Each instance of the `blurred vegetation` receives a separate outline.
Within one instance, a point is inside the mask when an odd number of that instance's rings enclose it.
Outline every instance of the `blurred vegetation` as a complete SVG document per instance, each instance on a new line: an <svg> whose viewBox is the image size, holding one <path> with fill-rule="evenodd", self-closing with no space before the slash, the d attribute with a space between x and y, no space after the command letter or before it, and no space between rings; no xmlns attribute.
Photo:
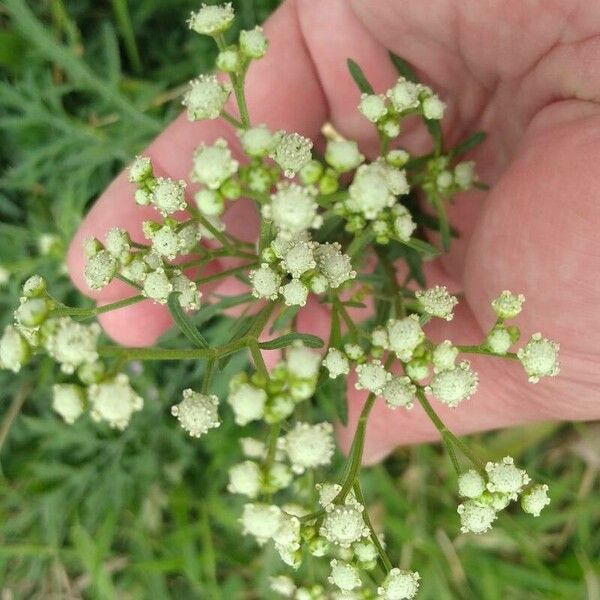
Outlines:
<svg viewBox="0 0 600 600"><path fill-rule="evenodd" d="M133 384L148 401L123 435L83 419L74 426L65 426L48 408L53 366L43 363L16 376L0 371L0 592L2 600L23 599L269 598L267 575L281 565L271 552L262 553L241 536L237 522L241 501L223 493L227 467L236 460L238 430L227 420L217 434L198 442L187 437L167 413L174 397L201 376L201 365L132 365ZM83 301L72 292L63 265L64 250L87 207L125 163L177 114L182 83L211 66L214 50L204 38L188 34L182 23L197 3L189 0L113 0L99 3L92 0L3 0L0 4L0 266L11 274L0 286L0 325L10 321L20 282L34 271L47 277L54 295L72 304ZM418 568L423 578L421 600L600 599L600 501L598 477L600 466L600 427L593 425L540 425L476 437L489 456L514 455L537 478L551 483L552 506L537 520L513 511L486 537L457 535L455 482L450 465L436 444L400 450L386 463L364 473L364 487L374 521L386 520L386 541L403 565ZM239 0L236 4L242 28L264 21L278 0ZM206 335L217 344L226 338L231 324L206 312ZM228 374L244 365L231 361ZM218 384L223 391L228 376L225 372Z"/></svg>

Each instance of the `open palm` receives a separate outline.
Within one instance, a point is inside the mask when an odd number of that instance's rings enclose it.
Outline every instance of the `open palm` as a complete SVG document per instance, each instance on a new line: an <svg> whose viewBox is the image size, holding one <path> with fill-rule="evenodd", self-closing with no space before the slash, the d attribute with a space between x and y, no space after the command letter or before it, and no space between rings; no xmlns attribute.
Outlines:
<svg viewBox="0 0 600 600"><path fill-rule="evenodd" d="M595 157L600 155L600 21L600 7L584 0L523 2L517 0L401 2L393 0L290 0L272 17L266 29L271 42L270 53L250 71L247 87L251 121L315 137L327 119L346 137L357 140L367 155L378 147L374 128L356 110L359 94L345 67L348 56L359 62L376 90L387 89L397 76L387 56L388 49L406 58L449 105L443 127L450 144L478 128L489 132L488 140L473 154L481 178L494 186L490 193L472 192L461 195L450 211L451 222L460 233L449 255L429 268L430 281L464 291L466 300L451 323L431 323L427 330L435 340L449 337L458 343L478 343L494 320L489 301L505 288L527 296L524 313L517 321L526 339L539 326L544 334L561 343L561 376L530 385L519 363L472 359L481 379L479 393L458 409L437 408L454 432L462 433L545 419L590 419L600 417L600 201L600 177L594 170ZM151 209L138 207L132 202L133 188L122 173L100 198L79 230L68 254L72 279L84 293L91 294L84 281L82 243L88 236L100 236L117 224L141 235L141 221L155 216ZM147 150L160 174L187 179L193 150L199 142L225 136L236 147L234 131L222 122L189 123L181 116ZM375 461L400 444L437 438L437 433L420 409L391 412L381 403L374 411L368 428L365 460ZM150 345L171 323L164 308L147 302L102 316L102 324L113 339L129 345ZM256 218L243 200L235 204L227 216L233 232L252 239ZM323 305L300 312L299 329L321 333L329 320ZM339 432L342 445L347 447L365 393L349 390L350 427ZM422 128L407 129L401 142L413 151L424 151L428 142ZM115 282L94 296L104 304L128 294L122 283Z"/></svg>

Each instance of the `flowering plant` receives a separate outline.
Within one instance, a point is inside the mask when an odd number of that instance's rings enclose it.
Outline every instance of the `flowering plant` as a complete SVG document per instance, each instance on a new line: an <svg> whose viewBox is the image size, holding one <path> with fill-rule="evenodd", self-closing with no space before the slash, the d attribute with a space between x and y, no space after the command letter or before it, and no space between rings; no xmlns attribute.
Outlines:
<svg viewBox="0 0 600 600"><path fill-rule="evenodd" d="M33 275L24 285L14 324L7 326L0 340L0 365L15 372L37 355L46 354L60 366L60 380L53 388L53 409L69 424L85 414L123 431L144 402L122 370L128 361L163 360L204 361L204 375L198 389L185 389L170 411L190 437L213 436L227 410L244 433L240 440L243 461L230 467L228 491L248 498L240 515L241 530L259 545L273 544L282 561L282 575L272 575L272 589L287 598L414 598L419 587L419 572L396 568L366 508L359 477L369 416L376 402L396 411L421 406L438 430L457 475L459 527L466 532L485 534L505 508L518 499L524 511L536 517L549 502L547 485L534 482L509 456L487 462L447 428L434 408L440 404L457 409L477 391L478 377L464 356L472 354L520 362L530 382L558 374L558 345L537 333L518 348L520 332L508 322L521 312L524 296L503 290L491 304L489 333L475 346L447 340L437 344L426 334L430 319L451 320L459 299L443 286L425 287L420 264L440 254L423 236L426 229L438 230L444 251L450 247L452 235L445 209L455 193L480 185L472 162L459 160L482 137L478 133L455 147L446 149L439 124L446 106L428 86L418 83L406 63L393 56L401 76L387 92L376 94L358 65L349 60L350 71L362 93L358 110L376 129L380 142L379 156L368 161L355 143L325 126L323 147L315 152L312 141L295 132L275 131L250 120L243 87L248 68L267 53L268 41L260 28L241 32L238 43L228 46L223 35L235 19L231 5L203 7L188 20L192 31L213 37L219 48L217 67L226 77L202 76L192 81L183 101L190 120L221 118L235 128L241 149L236 158L224 138L196 148L190 180L197 186L189 197L186 182L158 176L149 157L138 156L128 170L137 204L156 208L156 219L143 223L144 240L135 240L125 229L111 228L103 239L87 240L85 277L90 288L99 290L118 278L132 288L132 296L91 309L69 307L55 300L41 277ZM145 301L165 304L190 348L131 348L101 345L99 325L85 323L96 315ZM343 403L346 380L365 396L342 478L327 471L335 451L332 424L312 418L317 410L336 411L340 422L346 419ZM238 310L239 326L226 344L211 347L193 317L208 299L213 310ZM227 230L226 205L251 199L261 217L257 242L248 242ZM397 145L404 120L419 117L432 136L433 150L415 157ZM248 352L253 366L230 379L227 401L210 392L214 375L237 352ZM299 314L318 303L329 310L329 329L319 336L299 330ZM234 279L244 286L242 293L216 297L211 287L215 282ZM317 558L329 564L327 580L314 581L302 565ZM217 272L208 268L217 260L227 267ZM238 111L226 108L233 94ZM401 264L405 262L407 275L400 280Z"/></svg>

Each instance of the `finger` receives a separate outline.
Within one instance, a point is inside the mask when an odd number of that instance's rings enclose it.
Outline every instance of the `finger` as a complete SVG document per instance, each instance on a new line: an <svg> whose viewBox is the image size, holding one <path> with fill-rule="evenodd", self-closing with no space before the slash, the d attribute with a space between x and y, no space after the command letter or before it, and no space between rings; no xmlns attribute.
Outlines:
<svg viewBox="0 0 600 600"><path fill-rule="evenodd" d="M272 16L265 28L271 47L267 56L252 67L248 75L246 89L250 114L254 123L264 123L273 128L284 128L315 137L326 114L326 108L311 60L306 50L296 16L295 2L287 2ZM101 303L122 297L125 288L117 282L94 294L86 285L83 275L85 261L82 250L83 241L90 237L102 238L108 229L117 226L130 230L137 240L141 235L141 221L157 217L153 209L137 207L133 201L134 187L128 183L126 173L121 173L94 206L82 224L71 245L68 255L68 265L74 283L82 292L93 297ZM235 144L233 129L226 124L214 122L188 123L183 114L155 140L145 153L153 159L160 174L185 179L190 171L193 150L202 141L212 142L216 137L224 137ZM170 325L167 316L158 316L165 310L160 307L151 308L154 318L149 321L142 313L147 309L147 302L122 309L118 315L106 314L101 321L115 341L151 343ZM147 327L138 339L135 332L140 330L141 322ZM240 224L249 221L238 215L233 222Z"/></svg>

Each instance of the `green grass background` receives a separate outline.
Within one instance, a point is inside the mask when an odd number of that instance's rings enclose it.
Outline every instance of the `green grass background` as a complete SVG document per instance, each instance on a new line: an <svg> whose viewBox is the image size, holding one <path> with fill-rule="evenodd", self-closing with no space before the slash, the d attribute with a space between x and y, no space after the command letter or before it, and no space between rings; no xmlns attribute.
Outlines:
<svg viewBox="0 0 600 600"><path fill-rule="evenodd" d="M183 386L192 385L201 377L201 365L141 365L131 372L135 385L146 398L146 406L122 435L84 420L66 427L49 409L53 366L43 361L16 376L0 371L0 599L96 598L101 599L269 598L267 575L284 570L272 551L261 552L240 534L237 519L242 501L223 493L226 469L236 459L238 431L227 418L221 429L199 442L187 437L167 412ZM65 249L84 212L119 169L178 113L182 83L211 66L215 54L209 41L189 33L181 24L197 3L186 0L43 0L3 0L0 4L0 264L11 272L10 280L0 287L0 321L9 323L20 283L33 271L47 276L54 294L72 304L86 302L72 292L62 264ZM502 515L492 534L482 537L458 535L455 482L449 463L435 444L400 450L385 463L364 473L364 487L375 522L385 518L387 544L403 566L418 569L423 577L421 599L554 600L600 599L600 510L598 471L600 467L600 428L596 425L541 425L473 438L485 457L515 456L536 478L551 483L552 504L538 520L513 511ZM239 24L246 29L264 20L277 4L277 0L238 0ZM207 311L204 315L206 334L217 343L227 337L231 324ZM223 393L228 374L244 366L240 357L232 362L214 390ZM49 234L54 236L50 249L40 247Z"/></svg>

